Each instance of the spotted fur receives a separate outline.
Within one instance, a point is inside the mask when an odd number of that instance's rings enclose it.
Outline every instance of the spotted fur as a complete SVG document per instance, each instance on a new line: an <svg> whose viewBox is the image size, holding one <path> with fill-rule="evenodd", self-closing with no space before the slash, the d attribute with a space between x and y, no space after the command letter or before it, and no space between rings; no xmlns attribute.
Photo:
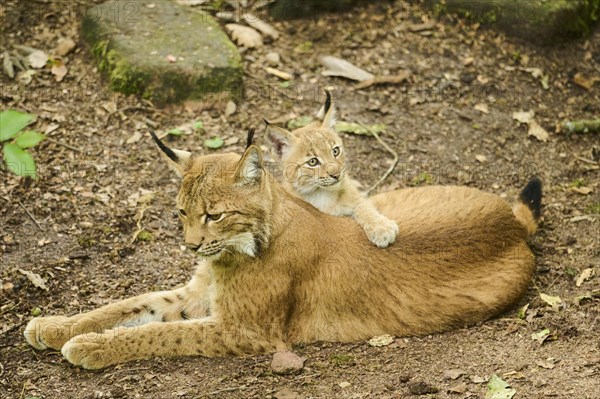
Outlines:
<svg viewBox="0 0 600 399"><path fill-rule="evenodd" d="M534 218L524 205L516 216L507 202L497 196L466 187L430 187L406 189L378 195L372 198L372 204L381 213L403 226L396 243L384 249L378 249L363 239L363 231L351 219L326 215L286 190L263 169L260 149L251 145L243 155L227 154L196 157L179 151L173 168L184 176L176 204L181 210L186 244L198 252L202 259L192 280L182 288L140 295L77 315L32 318L25 330L25 338L36 349L52 348L60 351L69 362L92 370L128 361L156 356L218 356L260 353L285 349L295 344L329 341L351 342L386 333L397 336L429 334L476 323L494 316L511 306L527 289L534 269L534 258L526 243L528 222Z"/></svg>

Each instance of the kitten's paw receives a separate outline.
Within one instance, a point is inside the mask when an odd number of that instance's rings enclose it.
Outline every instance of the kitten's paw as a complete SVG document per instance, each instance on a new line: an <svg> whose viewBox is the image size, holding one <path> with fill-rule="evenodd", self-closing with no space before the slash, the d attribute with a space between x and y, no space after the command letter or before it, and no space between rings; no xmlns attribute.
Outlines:
<svg viewBox="0 0 600 399"><path fill-rule="evenodd" d="M68 317L62 316L51 316L49 317L38 317L31 320L26 327L24 333L25 338L28 343L35 348L41 350L50 348L59 350L70 338L71 324Z"/></svg>
<svg viewBox="0 0 600 399"><path fill-rule="evenodd" d="M374 224L365 225L364 230L369 240L379 248L383 248L387 247L392 244L395 240L399 230L397 223L394 221L386 218L382 218L378 223Z"/></svg>
<svg viewBox="0 0 600 399"><path fill-rule="evenodd" d="M65 359L76 366L80 366L86 369L101 369L120 362L118 351L112 341L114 341L114 335L109 333L87 333L75 337L63 345L61 352Z"/></svg>

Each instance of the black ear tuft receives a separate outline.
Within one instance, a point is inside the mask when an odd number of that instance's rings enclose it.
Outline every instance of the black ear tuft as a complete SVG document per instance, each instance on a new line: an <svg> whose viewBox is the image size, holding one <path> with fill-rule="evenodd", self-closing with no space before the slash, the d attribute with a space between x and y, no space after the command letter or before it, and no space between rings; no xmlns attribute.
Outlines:
<svg viewBox="0 0 600 399"><path fill-rule="evenodd" d="M255 134L255 130L254 128L250 128L248 131L247 136L246 149L248 149L253 143L254 136Z"/></svg>
<svg viewBox="0 0 600 399"><path fill-rule="evenodd" d="M537 177L533 177L522 190L519 197L522 202L530 209L536 219L539 219L541 215L542 187L542 181Z"/></svg>
<svg viewBox="0 0 600 399"><path fill-rule="evenodd" d="M180 161L176 154L161 141L155 133L150 127L148 127L150 134L155 142L162 151L166 154L168 158L177 163Z"/></svg>
<svg viewBox="0 0 600 399"><path fill-rule="evenodd" d="M332 99L330 90L326 89L324 89L324 90L326 94L326 99L324 105L324 115L326 115L330 108L331 107Z"/></svg>

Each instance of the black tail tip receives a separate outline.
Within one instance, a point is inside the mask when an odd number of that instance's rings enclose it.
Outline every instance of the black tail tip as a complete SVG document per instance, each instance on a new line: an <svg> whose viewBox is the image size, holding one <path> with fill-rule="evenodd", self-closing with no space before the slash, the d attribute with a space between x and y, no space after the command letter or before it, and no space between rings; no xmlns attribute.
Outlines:
<svg viewBox="0 0 600 399"><path fill-rule="evenodd" d="M542 189L542 181L537 177L532 177L526 185L521 192L519 197L522 202L531 210L535 218L539 219L541 215Z"/></svg>

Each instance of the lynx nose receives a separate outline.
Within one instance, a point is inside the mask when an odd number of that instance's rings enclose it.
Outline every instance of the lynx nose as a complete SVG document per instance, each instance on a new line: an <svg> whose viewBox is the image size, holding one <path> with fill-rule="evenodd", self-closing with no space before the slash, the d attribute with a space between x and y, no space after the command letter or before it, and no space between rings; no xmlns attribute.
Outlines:
<svg viewBox="0 0 600 399"><path fill-rule="evenodd" d="M183 244L189 249L195 252L199 249L201 245L198 244L188 243Z"/></svg>
<svg viewBox="0 0 600 399"><path fill-rule="evenodd" d="M334 179L339 180L340 174L342 173L338 172L334 172L336 173L329 173L329 176Z"/></svg>

